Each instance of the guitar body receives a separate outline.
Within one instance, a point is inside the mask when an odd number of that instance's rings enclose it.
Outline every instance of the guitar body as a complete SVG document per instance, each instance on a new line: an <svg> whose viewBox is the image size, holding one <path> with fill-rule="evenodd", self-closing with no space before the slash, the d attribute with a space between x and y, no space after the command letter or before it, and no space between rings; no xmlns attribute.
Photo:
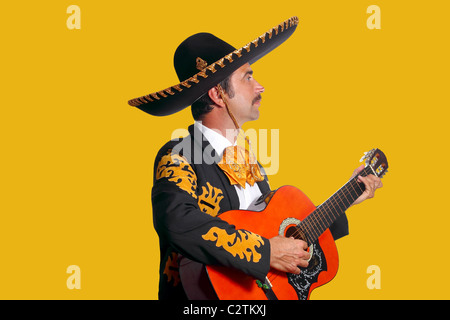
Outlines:
<svg viewBox="0 0 450 320"><path fill-rule="evenodd" d="M206 266L208 276L217 297L222 300L262 300L275 298L286 300L309 299L312 290L332 280L337 273L338 265L338 255L334 240L329 229L331 225L365 191L364 183L358 181L358 176L356 175L320 206L316 208L303 192L293 186L284 186L271 193L260 204L268 204L262 211L238 210L228 211L218 216L239 229L244 229L260 235L267 239L280 235L288 237L293 236L298 239L307 240L311 257L307 268L301 268L301 273L297 275L270 269L265 284L259 283L254 278L234 269L210 265ZM372 174L381 178L387 172L388 164L386 157L380 149L372 149L364 155L360 161L366 160L366 167L357 174L364 177ZM199 298L211 298L210 291L205 293ZM186 281L190 278L195 279L187 274ZM188 287L183 279L183 286Z"/></svg>
<svg viewBox="0 0 450 320"><path fill-rule="evenodd" d="M260 235L268 239L280 235L289 237L294 227L316 209L313 204L301 190L291 186L283 186L273 193L269 202L263 211L234 210L223 213L219 217L239 229L244 229ZM271 268L267 276L272 286L272 290L278 299L286 300L309 299L312 290L330 281L336 275L338 267L338 255L334 240L329 229L326 229L309 248L312 257L307 268L302 268L299 275L289 274L272 269ZM206 265L209 278L219 299L224 300L242 299L247 300L264 300L268 299L263 289L259 287L255 279L237 270L220 266Z"/></svg>

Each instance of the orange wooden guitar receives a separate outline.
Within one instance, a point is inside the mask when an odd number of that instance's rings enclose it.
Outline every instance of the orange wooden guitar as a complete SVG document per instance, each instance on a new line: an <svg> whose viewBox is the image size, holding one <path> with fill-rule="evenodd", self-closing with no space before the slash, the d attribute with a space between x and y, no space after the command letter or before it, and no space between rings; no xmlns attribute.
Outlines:
<svg viewBox="0 0 450 320"><path fill-rule="evenodd" d="M258 204L266 207L261 211L237 210L225 212L219 217L239 229L247 229L268 239L278 235L291 236L308 242L311 259L307 268L302 268L299 275L289 274L272 269L268 273L265 284L237 270L220 266L206 266L209 279L218 298L222 300L237 299L250 300L273 299L308 299L314 289L330 281L336 275L338 267L338 255L334 240L328 228L364 191L364 184L357 182L357 176L348 182L320 206L316 208L303 192L293 186L284 186L271 193ZM365 176L373 174L381 178L389 167L384 153L376 148L365 154L366 166L360 175Z"/></svg>

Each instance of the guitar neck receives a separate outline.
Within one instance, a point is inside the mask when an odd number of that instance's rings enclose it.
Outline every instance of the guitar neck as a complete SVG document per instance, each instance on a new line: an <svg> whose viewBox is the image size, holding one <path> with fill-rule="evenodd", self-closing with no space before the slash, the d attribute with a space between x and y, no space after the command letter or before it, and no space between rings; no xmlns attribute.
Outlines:
<svg viewBox="0 0 450 320"><path fill-rule="evenodd" d="M323 232L331 226L353 203L365 190L364 184L357 181L358 175L350 180L341 188L302 221L297 226L301 236L309 245L315 242ZM368 166L360 172L359 175L366 176L373 173L372 167Z"/></svg>

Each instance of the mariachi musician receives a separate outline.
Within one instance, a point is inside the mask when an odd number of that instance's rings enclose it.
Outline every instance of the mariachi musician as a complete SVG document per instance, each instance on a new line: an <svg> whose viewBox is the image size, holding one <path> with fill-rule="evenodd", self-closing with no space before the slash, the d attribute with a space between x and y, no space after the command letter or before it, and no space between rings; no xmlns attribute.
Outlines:
<svg viewBox="0 0 450 320"><path fill-rule="evenodd" d="M261 100L264 87L255 79L251 65L285 41L292 35L298 24L298 18L293 16L239 49L209 33L200 33L190 36L179 45L174 56L174 67L181 83L163 90L130 100L129 104L155 116L168 116L191 106L194 123L188 129L190 134L182 140L176 139L168 142L159 151L154 162L154 179L152 198L154 226L160 238L160 268L159 299L203 299L214 298L214 292L204 275L203 265L219 265L236 269L263 282L270 268L294 274L300 274L300 267L306 267L310 258L307 243L302 240L280 236L268 239L249 230L237 229L219 217L224 212L236 209L247 209L257 199L271 192L265 171L257 162L244 136L243 143L236 143L242 136L242 127L244 123L258 119ZM365 186L365 190L354 204L373 197L376 189L382 186L381 180L373 175L358 178ZM348 222L344 213L329 229L335 240L348 234ZM355 175L364 167L360 167L355 170Z"/></svg>

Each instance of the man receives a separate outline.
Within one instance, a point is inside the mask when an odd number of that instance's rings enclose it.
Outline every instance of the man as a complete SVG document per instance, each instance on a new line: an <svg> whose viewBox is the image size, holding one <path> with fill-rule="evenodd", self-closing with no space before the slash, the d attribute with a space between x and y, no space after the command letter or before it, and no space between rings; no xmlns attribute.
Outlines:
<svg viewBox="0 0 450 320"><path fill-rule="evenodd" d="M161 91L131 100L129 104L153 115L169 115L192 105L192 113L196 123L189 127L190 135L180 142L176 140L170 141L160 149L155 161L152 196L154 224L160 238L161 256L159 294L159 299L214 298L214 293L201 275L204 269L197 266L216 264L239 270L263 282L270 268L299 275L300 267L307 267L310 256L305 241L279 236L267 239L248 230L240 230L220 219L220 213L236 209L247 209L254 200L271 191L262 167L248 159L254 159L249 147L239 149L236 143L244 123L258 119L261 100L264 87L254 79L251 64L284 42L296 29L299 20L293 16L240 49L235 48L211 34L201 33L187 38L176 50L174 60L175 68L181 83ZM365 192L356 200L355 204L373 196L376 189L381 187L381 180L371 175L359 178L365 185ZM344 214L330 228L335 239L348 234L347 220ZM236 163L229 164L230 156ZM354 173L361 171L361 166Z"/></svg>

